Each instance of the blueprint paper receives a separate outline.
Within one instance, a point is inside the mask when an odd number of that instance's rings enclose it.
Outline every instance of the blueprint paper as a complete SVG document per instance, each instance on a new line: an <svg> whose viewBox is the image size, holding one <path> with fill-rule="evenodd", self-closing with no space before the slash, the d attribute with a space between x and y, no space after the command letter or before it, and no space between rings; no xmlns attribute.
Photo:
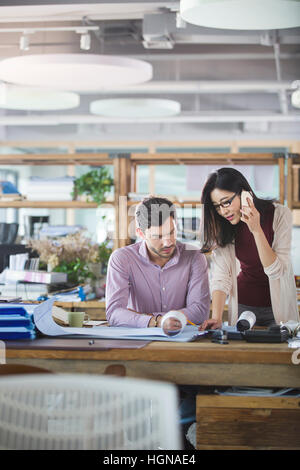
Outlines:
<svg viewBox="0 0 300 470"><path fill-rule="evenodd" d="M50 299L37 306L34 310L34 319L37 329L46 336L67 336L72 335L72 337L77 336L83 336L99 338L130 339L153 340L179 342L184 342L191 341L197 337L206 333L198 331L198 326L187 325L182 332L175 336L171 337L166 335L161 328L136 328L114 327L105 327L81 328L63 327L54 322L52 315L52 307L55 299Z"/></svg>

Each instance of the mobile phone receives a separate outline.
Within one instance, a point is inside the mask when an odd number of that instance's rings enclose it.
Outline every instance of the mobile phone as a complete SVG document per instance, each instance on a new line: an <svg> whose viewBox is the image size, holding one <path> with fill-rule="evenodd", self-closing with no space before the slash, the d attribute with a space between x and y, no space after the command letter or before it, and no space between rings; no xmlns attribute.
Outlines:
<svg viewBox="0 0 300 470"><path fill-rule="evenodd" d="M249 198L253 204L253 198L250 192L248 191L243 190L241 193L241 205L243 206L247 206L248 208L248 203L247 198Z"/></svg>

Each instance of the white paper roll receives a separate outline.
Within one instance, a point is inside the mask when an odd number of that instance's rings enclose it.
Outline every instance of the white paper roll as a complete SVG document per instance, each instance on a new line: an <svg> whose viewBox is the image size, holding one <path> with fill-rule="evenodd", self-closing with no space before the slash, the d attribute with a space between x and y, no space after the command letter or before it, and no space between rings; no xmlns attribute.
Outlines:
<svg viewBox="0 0 300 470"><path fill-rule="evenodd" d="M172 311L167 312L163 317L161 323L161 327L163 330L167 335L174 336L180 334L186 326L187 322L186 316L183 313L179 311L172 310ZM170 318L174 318L180 321L181 325L181 326L180 330L169 330L169 332L164 329L164 325L165 321Z"/></svg>

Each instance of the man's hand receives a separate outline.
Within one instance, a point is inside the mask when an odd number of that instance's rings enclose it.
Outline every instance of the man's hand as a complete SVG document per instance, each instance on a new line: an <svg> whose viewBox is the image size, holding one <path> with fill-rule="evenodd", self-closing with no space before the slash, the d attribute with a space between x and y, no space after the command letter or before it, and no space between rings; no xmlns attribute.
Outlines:
<svg viewBox="0 0 300 470"><path fill-rule="evenodd" d="M164 331L176 331L180 330L182 326L181 321L173 317L172 317L165 319L164 326ZM148 327L155 327L156 321L157 319L157 327L161 327L162 320L165 316L160 315L155 318L156 317L152 316L148 324Z"/></svg>

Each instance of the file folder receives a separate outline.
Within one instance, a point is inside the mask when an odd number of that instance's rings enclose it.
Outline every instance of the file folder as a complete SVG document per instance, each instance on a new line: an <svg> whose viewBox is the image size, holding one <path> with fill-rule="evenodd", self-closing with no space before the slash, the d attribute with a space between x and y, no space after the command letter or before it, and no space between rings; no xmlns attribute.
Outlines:
<svg viewBox="0 0 300 470"><path fill-rule="evenodd" d="M30 329L34 329L34 324L31 318L21 315L14 314L8 315L4 315L0 314L0 328L3 327L25 327Z"/></svg>
<svg viewBox="0 0 300 470"><path fill-rule="evenodd" d="M22 306L0 306L0 340L7 340L30 339L34 339L36 336L36 331L34 322L34 318L32 313L28 313Z"/></svg>
<svg viewBox="0 0 300 470"><path fill-rule="evenodd" d="M0 327L0 340L7 340L28 339L34 339L36 336L35 330L26 328L24 327Z"/></svg>
<svg viewBox="0 0 300 470"><path fill-rule="evenodd" d="M20 315L26 317L31 317L32 315L27 312L25 308L17 306L6 306L8 305L2 306L2 303L0 306L0 319L2 315Z"/></svg>

